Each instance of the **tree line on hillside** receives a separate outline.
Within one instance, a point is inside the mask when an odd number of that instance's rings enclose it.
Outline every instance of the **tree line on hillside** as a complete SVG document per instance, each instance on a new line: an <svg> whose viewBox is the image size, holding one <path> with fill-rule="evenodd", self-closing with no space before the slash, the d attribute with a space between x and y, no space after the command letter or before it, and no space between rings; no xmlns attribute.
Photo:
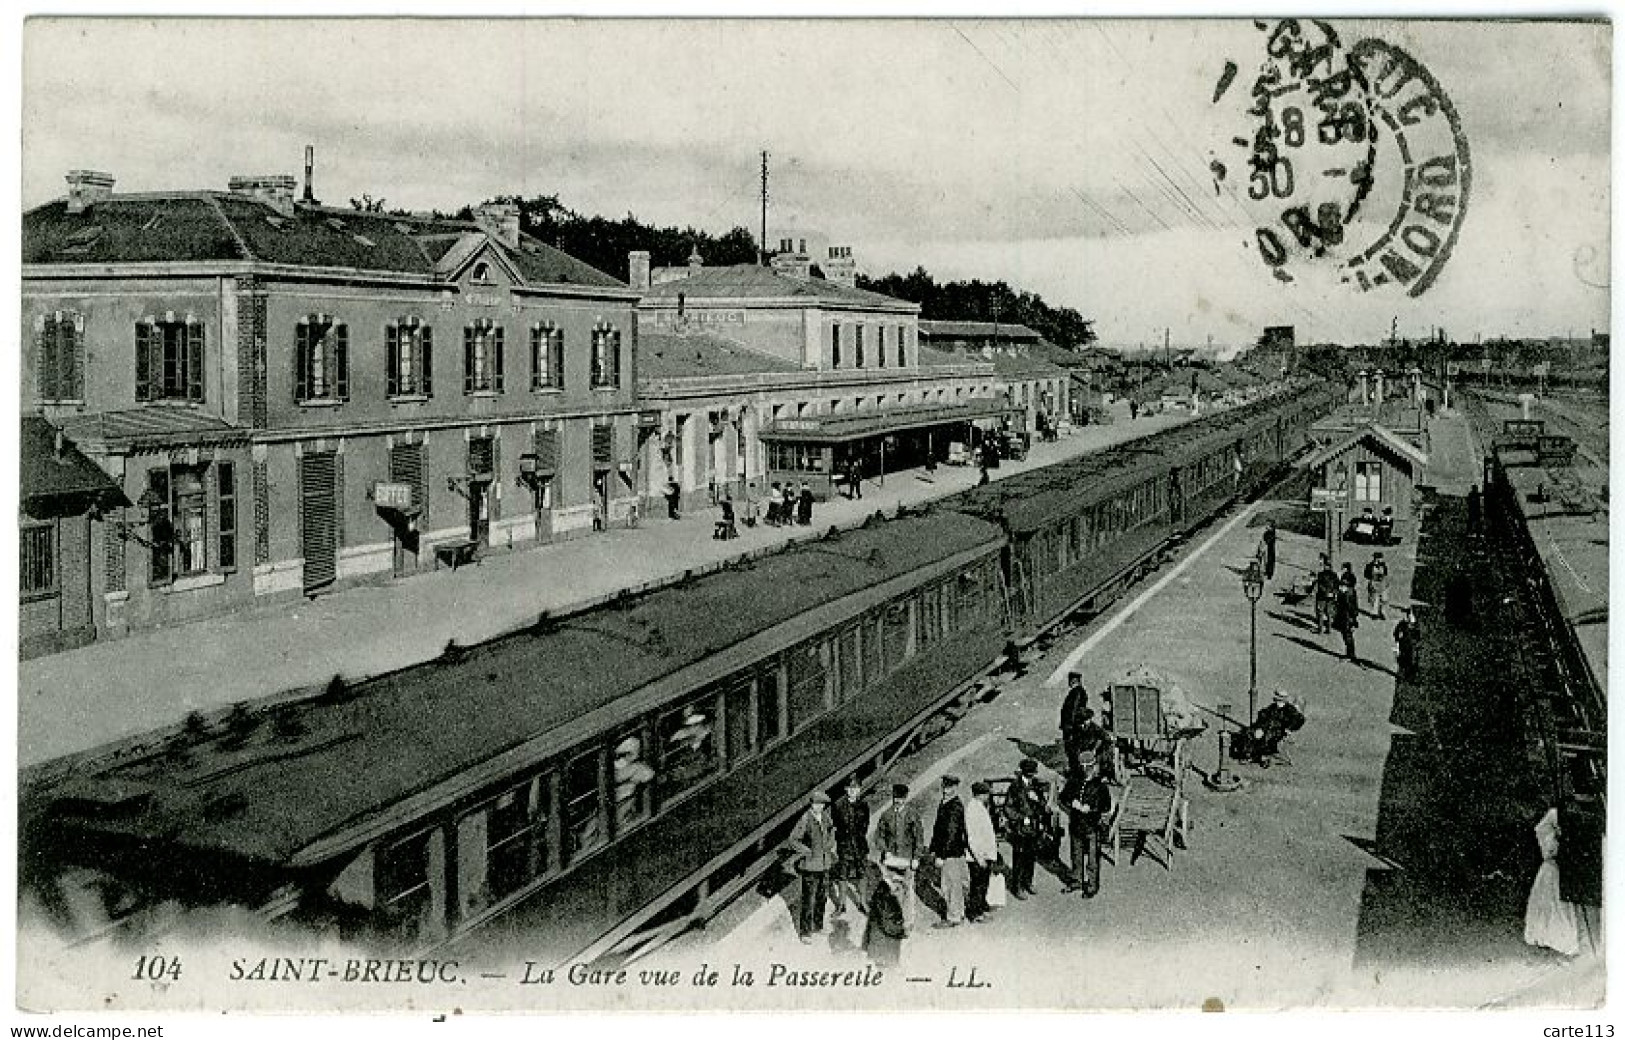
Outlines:
<svg viewBox="0 0 1625 1040"><path fill-rule="evenodd" d="M997 322L1026 325L1052 344L1076 350L1096 340L1093 323L1071 307L1052 307L1036 294L1013 288L1004 281L986 282L979 280L939 282L921 266L906 275L894 273L878 278L858 277L858 287L920 304L922 319Z"/></svg>

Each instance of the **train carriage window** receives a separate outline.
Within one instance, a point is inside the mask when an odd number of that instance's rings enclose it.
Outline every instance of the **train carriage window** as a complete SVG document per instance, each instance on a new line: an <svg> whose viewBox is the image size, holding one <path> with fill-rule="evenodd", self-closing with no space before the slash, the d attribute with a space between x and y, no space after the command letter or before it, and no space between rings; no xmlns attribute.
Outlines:
<svg viewBox="0 0 1625 1040"><path fill-rule="evenodd" d="M756 726L756 681L752 678L746 678L729 686L725 701L726 756L730 765L743 761L754 753L756 746L755 732Z"/></svg>
<svg viewBox="0 0 1625 1040"><path fill-rule="evenodd" d="M1086 550L1088 536L1086 514L1071 518L1069 529L1070 555L1074 564L1081 560Z"/></svg>
<svg viewBox="0 0 1625 1040"><path fill-rule="evenodd" d="M539 815L533 801L535 784L528 782L503 794L490 806L486 827L486 885L491 901L499 900L517 891L536 876L536 864L532 840L538 832Z"/></svg>
<svg viewBox="0 0 1625 1040"><path fill-rule="evenodd" d="M814 640L791 650L787 656L789 681L790 731L798 731L823 712L826 706L826 686L828 674L828 651L826 641Z"/></svg>
<svg viewBox="0 0 1625 1040"><path fill-rule="evenodd" d="M428 830L397 842L382 849L377 858L375 884L381 916L390 930L403 939L410 941L426 934L433 905L433 895L431 886L434 831Z"/></svg>
<svg viewBox="0 0 1625 1040"><path fill-rule="evenodd" d="M845 701L855 697L865 688L865 680L862 649L863 634L861 624L854 624L842 633L839 641L840 655L840 700Z"/></svg>
<svg viewBox="0 0 1625 1040"><path fill-rule="evenodd" d="M883 612L871 613L862 623L863 636L864 672L867 685L872 686L879 682L886 671L883 650L884 623Z"/></svg>
<svg viewBox="0 0 1625 1040"><path fill-rule="evenodd" d="M940 621L939 614L937 589L933 587L922 591L918 597L919 622L917 639L919 647L922 651L936 641Z"/></svg>
<svg viewBox="0 0 1625 1040"><path fill-rule="evenodd" d="M885 611L883 641L885 662L888 669L894 669L901 666L910 653L911 613L907 601L898 601L888 605Z"/></svg>
<svg viewBox="0 0 1625 1040"><path fill-rule="evenodd" d="M564 800L566 860L573 863L583 854L603 844L605 837L603 814L601 750L595 749L571 761L566 771Z"/></svg>
<svg viewBox="0 0 1625 1040"><path fill-rule="evenodd" d="M623 734L613 743L611 772L614 790L616 833L618 837L653 814L653 782L657 773L651 763L652 756L650 734L647 726L640 726Z"/></svg>
<svg viewBox="0 0 1625 1040"><path fill-rule="evenodd" d="M665 805L719 770L721 763L714 718L715 698L713 693L667 713L661 718L659 726L661 752L658 784L660 801Z"/></svg>
<svg viewBox="0 0 1625 1040"><path fill-rule="evenodd" d="M765 749L785 735L786 698L781 670L776 667L760 677L757 683L756 742L758 749Z"/></svg>

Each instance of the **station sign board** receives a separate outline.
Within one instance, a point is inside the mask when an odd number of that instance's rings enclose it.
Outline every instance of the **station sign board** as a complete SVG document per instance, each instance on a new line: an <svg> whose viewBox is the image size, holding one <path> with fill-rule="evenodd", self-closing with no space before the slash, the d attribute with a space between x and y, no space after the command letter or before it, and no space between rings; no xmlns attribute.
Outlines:
<svg viewBox="0 0 1625 1040"><path fill-rule="evenodd" d="M1348 499L1348 492L1346 488L1341 489L1311 488L1310 509L1315 512L1325 512L1335 509L1343 509L1347 507Z"/></svg>
<svg viewBox="0 0 1625 1040"><path fill-rule="evenodd" d="M406 512L413 507L413 485L404 483L377 481L373 484L372 499L376 507Z"/></svg>

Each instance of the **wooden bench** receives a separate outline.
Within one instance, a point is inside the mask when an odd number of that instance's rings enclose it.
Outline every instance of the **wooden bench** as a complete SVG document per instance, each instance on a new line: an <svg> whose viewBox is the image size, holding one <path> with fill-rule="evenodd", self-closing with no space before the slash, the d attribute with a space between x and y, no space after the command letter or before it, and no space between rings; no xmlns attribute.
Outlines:
<svg viewBox="0 0 1625 1040"><path fill-rule="evenodd" d="M448 565L454 571L464 564L479 562L479 544L471 539L437 544L434 548L435 560L435 569L439 569L442 564Z"/></svg>

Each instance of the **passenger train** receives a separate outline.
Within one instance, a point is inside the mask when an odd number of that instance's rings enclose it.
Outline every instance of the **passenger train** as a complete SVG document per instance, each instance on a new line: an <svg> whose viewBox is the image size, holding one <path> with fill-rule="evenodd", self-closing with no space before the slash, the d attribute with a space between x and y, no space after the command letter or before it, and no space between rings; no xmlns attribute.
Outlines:
<svg viewBox="0 0 1625 1040"><path fill-rule="evenodd" d="M23 789L21 883L26 896L72 934L148 932L171 921L175 907L246 907L271 930L311 931L378 949L500 957L623 960L712 915L769 867L809 792L856 775L873 784L932 718L961 699L1007 652L1078 608L1101 604L1153 565L1162 548L1265 480L1304 444L1309 426L1333 407L1335 391L1313 383L1086 456L1019 474L896 516L806 539L572 614L552 616L477 647L451 647L436 661L352 683L336 680L318 696L241 707L188 725L142 751L37 778Z"/></svg>

